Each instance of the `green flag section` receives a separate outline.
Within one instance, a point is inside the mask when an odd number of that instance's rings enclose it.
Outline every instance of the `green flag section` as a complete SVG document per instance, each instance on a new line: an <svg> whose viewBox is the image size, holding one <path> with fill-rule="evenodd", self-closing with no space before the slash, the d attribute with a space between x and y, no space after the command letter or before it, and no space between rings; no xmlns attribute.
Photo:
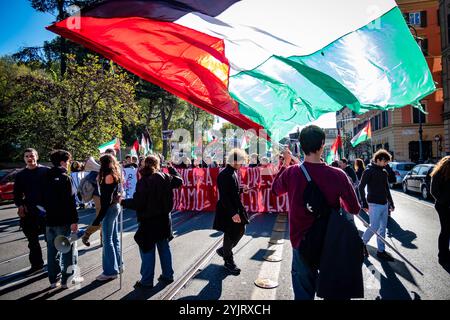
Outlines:
<svg viewBox="0 0 450 320"><path fill-rule="evenodd" d="M248 148L249 148L250 144L250 142L249 144L250 138L246 135L244 134L242 137L240 148L244 150Z"/></svg>
<svg viewBox="0 0 450 320"><path fill-rule="evenodd" d="M253 70L245 71L230 77L230 93L240 104L240 111L254 121L272 132L277 129L282 137L299 124L306 124L327 112L335 112L346 106L359 114L374 109L388 109L402 107L413 103L435 91L434 81L422 52L409 31L400 10L396 7L381 17L379 21L368 25L346 35L313 54L306 56L293 56L289 57L273 56Z"/></svg>
<svg viewBox="0 0 450 320"><path fill-rule="evenodd" d="M120 149L120 143L119 139L116 138L106 143L99 146L98 149L100 153L104 153L107 149L112 149L116 150Z"/></svg>
<svg viewBox="0 0 450 320"><path fill-rule="evenodd" d="M133 144L130 150L130 154L137 157L138 155L139 147L139 143L137 139L136 139Z"/></svg>
<svg viewBox="0 0 450 320"><path fill-rule="evenodd" d="M207 134L207 143L208 143L212 142L215 138L208 129Z"/></svg>
<svg viewBox="0 0 450 320"><path fill-rule="evenodd" d="M334 160L334 156L333 153L329 152L325 160L326 163L330 165Z"/></svg>
<svg viewBox="0 0 450 320"><path fill-rule="evenodd" d="M354 147L362 142L366 141L369 139L371 139L371 127L370 120L365 127L356 135L352 138L351 143L353 147Z"/></svg>

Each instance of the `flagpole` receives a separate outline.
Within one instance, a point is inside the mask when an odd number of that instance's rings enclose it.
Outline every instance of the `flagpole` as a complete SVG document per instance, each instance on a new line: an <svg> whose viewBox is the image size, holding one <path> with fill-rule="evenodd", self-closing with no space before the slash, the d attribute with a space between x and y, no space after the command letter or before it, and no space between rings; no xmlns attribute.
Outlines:
<svg viewBox="0 0 450 320"><path fill-rule="evenodd" d="M272 141L272 146L276 145L280 150L286 148L286 145L283 145L275 141ZM293 155L291 151L291 158L295 161L299 163L300 163L300 159L299 159L294 155ZM287 146L288 148L289 150L289 146ZM272 151L273 151L273 147L272 147ZM281 146L282 148L279 147Z"/></svg>
<svg viewBox="0 0 450 320"><path fill-rule="evenodd" d="M119 161L122 162L122 156L121 147L121 143L120 138L116 138L119 140Z"/></svg>
<svg viewBox="0 0 450 320"><path fill-rule="evenodd" d="M370 160L373 156L373 143L372 136L371 134L370 141L370 153L369 162ZM371 119L369 116L369 118L368 122L369 121L370 130L372 133L371 123Z"/></svg>
<svg viewBox="0 0 450 320"><path fill-rule="evenodd" d="M202 127L201 134L201 153L200 166L202 169L203 165L203 155L204 157L203 153L204 151L203 144L203 139L204 131Z"/></svg>
<svg viewBox="0 0 450 320"><path fill-rule="evenodd" d="M120 288L119 290L123 289L122 288L122 276L124 271L123 256L123 207L121 207L120 210L120 264L119 268L120 284L119 283Z"/></svg>
<svg viewBox="0 0 450 320"><path fill-rule="evenodd" d="M363 224L368 229L377 236L377 238L385 244L391 249L399 256L408 264L421 275L424 276L424 274L414 265L403 255L397 250L382 236L375 230L358 214L356 215L355 215Z"/></svg>

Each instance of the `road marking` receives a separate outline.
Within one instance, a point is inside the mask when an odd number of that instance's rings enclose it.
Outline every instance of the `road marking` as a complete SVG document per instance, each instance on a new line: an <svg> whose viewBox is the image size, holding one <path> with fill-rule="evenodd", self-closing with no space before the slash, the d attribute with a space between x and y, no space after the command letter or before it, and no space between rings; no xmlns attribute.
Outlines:
<svg viewBox="0 0 450 320"><path fill-rule="evenodd" d="M397 191L394 191L394 194L403 198L414 201L415 202L434 209L434 206L428 203L420 201L411 196L405 195L404 194Z"/></svg>
<svg viewBox="0 0 450 320"><path fill-rule="evenodd" d="M281 262L275 262L263 261L257 279L269 279L273 281L278 282L278 280L281 268ZM269 289L264 289L259 287L255 286L251 295L251 300L275 300L276 296L277 288ZM268 250L273 251L272 255L280 257L282 259L283 254L284 244L269 244ZM286 227L288 221L280 222L280 215L279 215L275 224L279 224L283 223Z"/></svg>

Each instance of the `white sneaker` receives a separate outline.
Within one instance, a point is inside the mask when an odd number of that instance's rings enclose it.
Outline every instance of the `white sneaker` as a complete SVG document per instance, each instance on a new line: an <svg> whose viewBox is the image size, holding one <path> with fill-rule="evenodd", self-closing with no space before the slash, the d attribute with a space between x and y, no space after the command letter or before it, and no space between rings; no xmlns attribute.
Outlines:
<svg viewBox="0 0 450 320"><path fill-rule="evenodd" d="M61 286L61 282L59 281L55 283L51 283L50 288L53 289L57 288Z"/></svg>
<svg viewBox="0 0 450 320"><path fill-rule="evenodd" d="M84 281L84 277L78 276L80 277L74 277L72 280L72 284L76 284L81 283Z"/></svg>
<svg viewBox="0 0 450 320"><path fill-rule="evenodd" d="M119 276L117 274L108 276L109 275L100 274L102 275L97 276L96 279L98 281L105 281L113 279L115 279Z"/></svg>

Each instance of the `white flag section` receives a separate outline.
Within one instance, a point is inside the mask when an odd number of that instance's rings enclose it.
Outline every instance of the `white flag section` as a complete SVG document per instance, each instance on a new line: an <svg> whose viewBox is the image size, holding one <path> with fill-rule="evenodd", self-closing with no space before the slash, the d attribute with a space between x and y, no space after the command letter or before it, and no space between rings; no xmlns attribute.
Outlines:
<svg viewBox="0 0 450 320"><path fill-rule="evenodd" d="M125 168L123 169L124 175L124 198L126 199L130 199L132 198L135 191L137 180L137 169L135 168Z"/></svg>
<svg viewBox="0 0 450 320"><path fill-rule="evenodd" d="M308 0L246 0L237 2L218 15L213 17L196 12L191 12L180 17L175 23L224 40L227 58L230 62L230 76L235 75L245 70L253 70L273 56L289 57L310 55L324 48L331 43L344 36L369 24L375 29L379 26L375 20L396 7L396 2L392 0L349 0L341 1L319 0L314 1Z"/></svg>
<svg viewBox="0 0 450 320"><path fill-rule="evenodd" d="M78 190L81 180L89 173L85 171L80 171L82 172L73 172L71 173L72 189L72 194L76 195L75 196L77 206L83 203L81 199L82 198L78 196Z"/></svg>

